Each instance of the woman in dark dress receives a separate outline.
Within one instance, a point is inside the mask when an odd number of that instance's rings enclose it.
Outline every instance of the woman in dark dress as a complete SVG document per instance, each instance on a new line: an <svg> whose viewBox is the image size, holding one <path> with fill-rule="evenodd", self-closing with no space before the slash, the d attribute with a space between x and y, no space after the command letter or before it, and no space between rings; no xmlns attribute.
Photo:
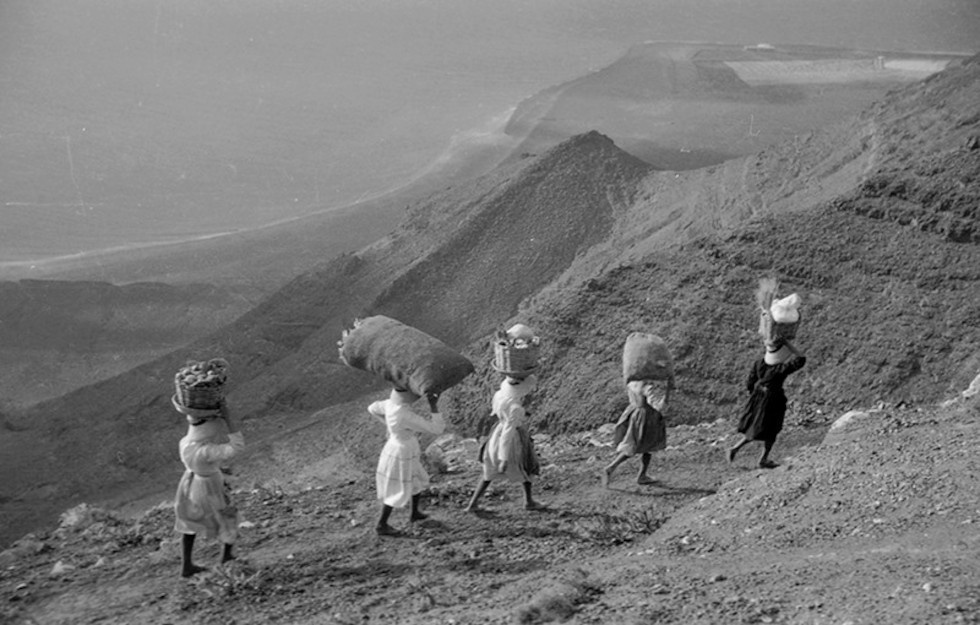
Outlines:
<svg viewBox="0 0 980 625"><path fill-rule="evenodd" d="M602 485L607 487L615 469L629 458L636 455L641 456L641 466L636 482L641 485L654 484L655 480L647 475L653 452L663 450L666 446L667 431L663 413L668 402L673 383L672 378L668 383L663 397L658 399L654 384L648 380L632 381L627 384L627 392L629 399L629 405L623 412L614 429L613 442L616 446L617 456L600 474Z"/></svg>
<svg viewBox="0 0 980 625"><path fill-rule="evenodd" d="M762 454L759 460L759 468L772 468L779 466L768 458L776 439L783 426L787 403L783 385L787 377L805 366L806 358L789 340L781 339L766 343L766 355L754 363L747 379L747 388L751 393L738 425L738 430L742 435L741 440L727 451L728 462L733 462L738 451L749 442L755 440L762 441L764 445Z"/></svg>

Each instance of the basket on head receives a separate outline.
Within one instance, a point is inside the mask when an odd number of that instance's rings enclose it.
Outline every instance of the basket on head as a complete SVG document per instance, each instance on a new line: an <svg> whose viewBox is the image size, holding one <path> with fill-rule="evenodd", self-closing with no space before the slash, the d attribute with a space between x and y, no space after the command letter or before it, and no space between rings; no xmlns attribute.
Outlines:
<svg viewBox="0 0 980 625"><path fill-rule="evenodd" d="M190 361L175 374L175 398L183 407L200 410L210 410L218 408L224 395L224 386L228 378L228 364L224 359L217 358L206 361Z"/></svg>
<svg viewBox="0 0 980 625"><path fill-rule="evenodd" d="M505 332L498 331L494 345L494 361L492 366L494 370L509 377L522 378L529 376L537 369L540 350L540 338L534 335L532 330L523 324L517 324Z"/></svg>

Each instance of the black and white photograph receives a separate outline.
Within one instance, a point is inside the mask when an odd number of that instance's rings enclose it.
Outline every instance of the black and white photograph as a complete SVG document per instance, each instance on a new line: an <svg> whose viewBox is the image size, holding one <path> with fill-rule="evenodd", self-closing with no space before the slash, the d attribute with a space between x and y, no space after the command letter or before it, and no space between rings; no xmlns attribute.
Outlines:
<svg viewBox="0 0 980 625"><path fill-rule="evenodd" d="M14 625L411 625L668 624L905 625L980 624L980 0L0 0L0 623Z"/></svg>

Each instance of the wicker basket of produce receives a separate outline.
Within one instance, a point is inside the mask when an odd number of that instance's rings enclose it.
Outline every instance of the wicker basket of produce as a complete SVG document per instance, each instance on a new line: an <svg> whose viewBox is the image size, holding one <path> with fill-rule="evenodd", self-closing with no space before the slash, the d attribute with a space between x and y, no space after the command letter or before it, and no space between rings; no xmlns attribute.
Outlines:
<svg viewBox="0 0 980 625"><path fill-rule="evenodd" d="M494 345L494 358L493 369L498 372L511 377L525 377L537 370L540 351L540 340L527 325L517 324L505 332L498 331Z"/></svg>
<svg viewBox="0 0 980 625"><path fill-rule="evenodd" d="M206 361L190 361L175 374L175 381L176 401L182 406L193 409L209 410L218 408L224 395L224 386L228 378L228 364L224 359L217 358Z"/></svg>

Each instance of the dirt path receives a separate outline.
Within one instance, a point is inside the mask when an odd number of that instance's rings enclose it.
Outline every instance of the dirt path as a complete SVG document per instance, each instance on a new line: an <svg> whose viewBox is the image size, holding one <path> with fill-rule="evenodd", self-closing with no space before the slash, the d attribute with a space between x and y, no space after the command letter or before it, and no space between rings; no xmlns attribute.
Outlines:
<svg viewBox="0 0 980 625"><path fill-rule="evenodd" d="M940 411L896 409L865 413L821 443L828 425L792 426L776 447L779 469L757 470L751 452L731 466L723 459L723 447L734 438L727 422L671 428L668 449L653 458L654 485L635 484L636 459L625 464L606 490L596 475L612 454L606 430L539 439L543 470L536 491L546 511L525 511L518 485L493 484L479 516L463 512L479 469L462 444L447 457L450 472L436 476L425 507L431 519L409 526L404 509L391 518L402 536L379 538L374 533L373 474L365 473L331 487L307 487L297 493L257 486L235 493L244 520L239 560L186 581L178 578L179 556L169 506L161 505L134 522L93 509L76 513L79 522L19 544L24 554L13 560L7 551L0 578L3 616L14 623L525 623L569 621L579 623L727 622L768 623L980 622L980 502L976 485L980 469L972 456L980 437L976 406ZM219 546L205 542L198 552L202 565L215 562ZM59 564L73 568L53 574Z"/></svg>

